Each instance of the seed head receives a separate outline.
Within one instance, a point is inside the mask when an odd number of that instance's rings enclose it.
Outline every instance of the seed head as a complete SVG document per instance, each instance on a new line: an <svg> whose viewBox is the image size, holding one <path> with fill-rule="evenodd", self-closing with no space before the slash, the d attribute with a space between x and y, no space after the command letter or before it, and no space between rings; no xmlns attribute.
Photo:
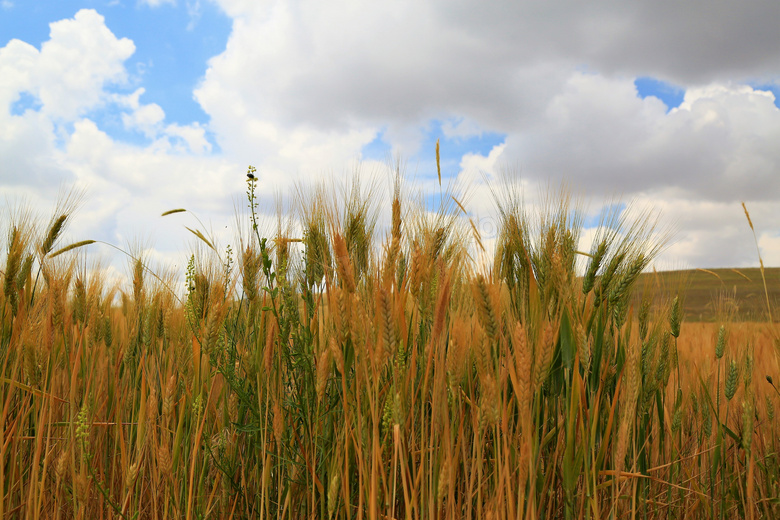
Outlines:
<svg viewBox="0 0 780 520"><path fill-rule="evenodd" d="M719 359L724 355L725 350L726 330L722 324L718 333L718 337L715 350L716 358Z"/></svg>
<svg viewBox="0 0 780 520"><path fill-rule="evenodd" d="M737 363L732 360L729 365L729 369L727 377L725 384L725 396L729 401L733 398L737 388L738 376L738 370Z"/></svg>
<svg viewBox="0 0 780 520"><path fill-rule="evenodd" d="M675 338L679 337L680 332L681 314L680 304L678 295L673 299L672 307L670 312L669 321L670 325L671 333Z"/></svg>

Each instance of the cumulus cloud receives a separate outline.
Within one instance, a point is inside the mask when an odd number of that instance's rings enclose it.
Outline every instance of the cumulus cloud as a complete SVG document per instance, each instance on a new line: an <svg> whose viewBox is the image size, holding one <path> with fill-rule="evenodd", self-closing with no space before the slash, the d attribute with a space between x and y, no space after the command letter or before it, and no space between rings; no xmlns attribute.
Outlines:
<svg viewBox="0 0 780 520"><path fill-rule="evenodd" d="M104 88L107 84L124 82L128 78L123 62L136 51L133 42L126 38L117 39L105 25L103 17L93 10L80 10L74 18L50 23L50 39L43 43L33 72L36 93L43 106L41 110L55 118L71 119L97 106L104 101Z"/></svg>
<svg viewBox="0 0 780 520"><path fill-rule="evenodd" d="M771 93L758 91L746 86L731 87L720 85L689 89L681 106L667 113L664 105L654 97L639 99L630 79L609 79L599 75L576 73L550 102L545 113L532 128L518 128L507 137L505 158L508 162L519 163L528 176L534 178L570 178L583 189L595 193L635 193L674 187L687 197L694 199L732 200L736 198L762 200L780 194L780 177L776 173L780 164L780 153L774 145L780 137L780 115Z"/></svg>
<svg viewBox="0 0 780 520"><path fill-rule="evenodd" d="M179 125L174 123L169 125L165 128L165 133L169 136L179 138L187 147L179 147L180 150L187 151L198 155L210 152L212 148L211 144L206 137L206 129L201 125L197 123L189 125Z"/></svg>
<svg viewBox="0 0 780 520"><path fill-rule="evenodd" d="M129 113L123 113L121 118L125 128L132 130L136 130L141 132L148 137L153 137L159 133L158 128L165 118L165 114L162 108L154 103L140 106Z"/></svg>
<svg viewBox="0 0 780 520"><path fill-rule="evenodd" d="M105 25L103 17L93 10L80 10L73 18L50 23L50 39L43 43L40 50L27 43L14 39L0 50L0 106L6 109L25 92L37 98L41 105L40 111L52 119L70 120L105 102L108 96L104 89L107 85L125 82L128 76L123 63L136 50L133 42L126 38L117 39Z"/></svg>
<svg viewBox="0 0 780 520"><path fill-rule="evenodd" d="M0 49L0 105L7 110L10 105L19 98L19 94L30 89L33 82L32 73L35 67L39 53L33 46L19 40L13 39L6 46Z"/></svg>
<svg viewBox="0 0 780 520"><path fill-rule="evenodd" d="M61 182L71 183L79 180L74 168L65 164L71 160L61 147L78 136L78 132L70 133L69 128L75 122L78 129L83 115L109 103L126 110L120 115L125 126L155 140L152 149L173 152L207 153L212 148L201 125L164 124L165 113L159 105L140 103L144 88L127 95L113 93L108 87L126 84L128 76L124 63L134 52L136 46L128 38L118 38L106 27L104 18L93 10L79 10L73 18L50 23L50 38L42 44L40 50L25 42L13 40L0 49L0 159L4 167L0 170L0 181L26 193L34 188L50 195ZM11 109L24 93L35 100L34 106L16 114ZM87 145L96 151L99 146L107 147L113 143L107 136L97 136L95 142Z"/></svg>
<svg viewBox="0 0 780 520"><path fill-rule="evenodd" d="M387 127L387 136L395 136L401 148L413 152L414 134L432 118L453 114L481 121L494 130L504 120L517 120L534 113L535 108L567 74L553 65L501 59L501 52L440 21L438 12L419 3L378 4L369 9L346 2L334 5L313 2L297 3L244 4L229 1L222 6L236 17L233 32L224 53L212 60L204 81L196 96L217 125L230 113L244 119L258 116L286 129L304 124L318 131L347 132L362 125Z"/></svg>
<svg viewBox="0 0 780 520"><path fill-rule="evenodd" d="M125 82L127 76L123 63L134 51L134 45L129 39L117 39L104 24L104 18L92 10L80 10L73 18L51 23L50 39L42 44L40 51L27 43L14 39L0 49L0 159L4 166L0 171L0 180L11 185L39 186L45 192L59 181L72 181L73 177L56 157L57 147L65 137L63 124L106 102L110 97L105 90L106 85ZM35 100L35 108L27 108L21 114L13 113L11 109L24 93Z"/></svg>
<svg viewBox="0 0 780 520"><path fill-rule="evenodd" d="M120 116L125 129L142 133L146 137L155 140L152 149L174 151L181 153L192 153L198 155L210 152L213 147L206 136L206 128L197 122L188 125L172 124L164 124L165 118L165 112L158 104L154 103L145 104L140 102L140 97L146 91L143 87L128 95L117 95L113 96L114 101L119 105L129 109Z"/></svg>

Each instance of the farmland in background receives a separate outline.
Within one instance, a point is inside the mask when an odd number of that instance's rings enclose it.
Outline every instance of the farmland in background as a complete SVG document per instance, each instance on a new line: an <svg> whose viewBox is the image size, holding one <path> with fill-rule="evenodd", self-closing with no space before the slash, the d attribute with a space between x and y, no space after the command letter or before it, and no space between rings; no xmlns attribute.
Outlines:
<svg viewBox="0 0 780 520"><path fill-rule="evenodd" d="M666 271L653 274L643 274L639 283L640 287L647 278L647 283L673 288L678 287L684 291L684 310L687 321L715 322L719 319L728 319L759 322L768 321L767 294L774 321L780 321L780 267L765 268L766 288L759 268L719 269L695 269L680 271Z"/></svg>

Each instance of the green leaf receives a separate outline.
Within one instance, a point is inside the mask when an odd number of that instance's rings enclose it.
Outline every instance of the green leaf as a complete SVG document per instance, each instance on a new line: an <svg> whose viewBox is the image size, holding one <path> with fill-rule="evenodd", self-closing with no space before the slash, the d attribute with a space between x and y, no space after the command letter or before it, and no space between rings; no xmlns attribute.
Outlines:
<svg viewBox="0 0 780 520"><path fill-rule="evenodd" d="M565 368L570 370L573 368L574 360L576 356L576 342L574 332L573 332L569 316L569 312L567 308L563 309L560 327L560 341L561 357L562 363Z"/></svg>

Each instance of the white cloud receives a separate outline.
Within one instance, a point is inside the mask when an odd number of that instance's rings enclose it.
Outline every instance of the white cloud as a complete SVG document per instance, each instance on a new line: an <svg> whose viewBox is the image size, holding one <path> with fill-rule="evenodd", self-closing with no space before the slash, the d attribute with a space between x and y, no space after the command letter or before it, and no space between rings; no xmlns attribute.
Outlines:
<svg viewBox="0 0 780 520"><path fill-rule="evenodd" d="M123 81L126 77L123 61L134 52L134 44L126 39L118 39L105 27L103 17L91 10L80 10L74 18L51 23L51 38L42 45L40 51L28 44L14 39L0 50L0 161L4 166L0 171L0 180L11 185L38 185L43 192L48 192L62 180L73 180L72 173L63 168L55 153L64 131L60 124L102 104L107 98L104 88L108 84ZM25 93L32 95L40 105L38 110L26 110L23 114L15 115L10 112L11 105Z"/></svg>
<svg viewBox="0 0 780 520"><path fill-rule="evenodd" d="M189 125L185 125L171 124L166 127L165 132L168 136L181 138L187 146L187 151L192 153L198 155L210 152L212 148L211 144L207 139L205 134L206 132L205 128L196 122L195 124Z"/></svg>
<svg viewBox="0 0 780 520"><path fill-rule="evenodd" d="M27 111L23 116L0 116L0 183L4 186L26 186L33 187L50 196L55 194L57 185L63 181L72 181L72 175L62 168L54 156L57 143L57 138L54 125L41 112Z"/></svg>
<svg viewBox="0 0 780 520"><path fill-rule="evenodd" d="M123 62L136 51L133 42L126 38L117 39L105 25L103 17L93 10L84 9L77 12L74 18L51 23L50 39L42 44L34 72L37 95L43 105L42 110L55 118L70 119L100 105L104 100L104 87L112 83L123 83L128 78Z"/></svg>
<svg viewBox="0 0 780 520"><path fill-rule="evenodd" d="M145 92L145 88L140 88L128 95L113 95L112 100L117 104L131 111L122 113L121 118L123 124L126 129L140 132L145 136L156 141L151 147L158 150L174 151L178 153L189 152L199 155L210 152L212 147L206 136L206 128L198 123L182 125L176 123L165 125L165 111L157 103L142 104L139 99Z"/></svg>
<svg viewBox="0 0 780 520"><path fill-rule="evenodd" d="M759 245L762 259L765 266L776 266L780 265L780 238L777 234L763 233L762 234L759 239ZM749 265L755 265L754 261Z"/></svg>
<svg viewBox="0 0 780 520"><path fill-rule="evenodd" d="M565 77L568 71L544 64L498 59L495 49L442 22L441 14L421 3L376 4L370 9L346 2L336 4L306 3L251 3L229 2L220 5L237 18L225 52L211 61L206 77L196 96L219 128L229 113L244 120L257 117L286 129L304 124L318 131L346 132L359 126L383 127L395 148L412 154L420 140L420 127L427 126L429 119L453 114L494 130L508 120L522 119L548 97L551 88Z"/></svg>
<svg viewBox="0 0 780 520"><path fill-rule="evenodd" d="M628 194L674 187L694 199L733 200L762 200L780 194L780 152L774 144L780 139L780 111L774 106L772 95L743 86L731 87L716 84L705 88L688 90L683 105L667 114L662 103L655 98L638 99L630 79L610 79L590 74L575 74L548 106L546 113L532 128L519 128L507 137L505 161L519 163L528 176L536 179L569 177L580 188L594 194L622 193Z"/></svg>
<svg viewBox="0 0 780 520"><path fill-rule="evenodd" d="M38 51L32 46L19 40L11 39L6 46L0 49L0 106L6 110L12 103L18 99L20 94L30 89L34 81L32 76L38 57Z"/></svg>
<svg viewBox="0 0 780 520"><path fill-rule="evenodd" d="M122 113L122 120L125 128L140 131L149 137L155 136L159 132L158 128L165 118L165 113L161 107L154 103L140 106L130 113Z"/></svg>
<svg viewBox="0 0 780 520"><path fill-rule="evenodd" d="M505 149L505 145L501 144L493 147L487 157L479 154L467 154L462 157L460 164L461 171L459 175L459 180L468 183L472 183L478 180L480 175L484 172L495 174L498 170L498 161Z"/></svg>

